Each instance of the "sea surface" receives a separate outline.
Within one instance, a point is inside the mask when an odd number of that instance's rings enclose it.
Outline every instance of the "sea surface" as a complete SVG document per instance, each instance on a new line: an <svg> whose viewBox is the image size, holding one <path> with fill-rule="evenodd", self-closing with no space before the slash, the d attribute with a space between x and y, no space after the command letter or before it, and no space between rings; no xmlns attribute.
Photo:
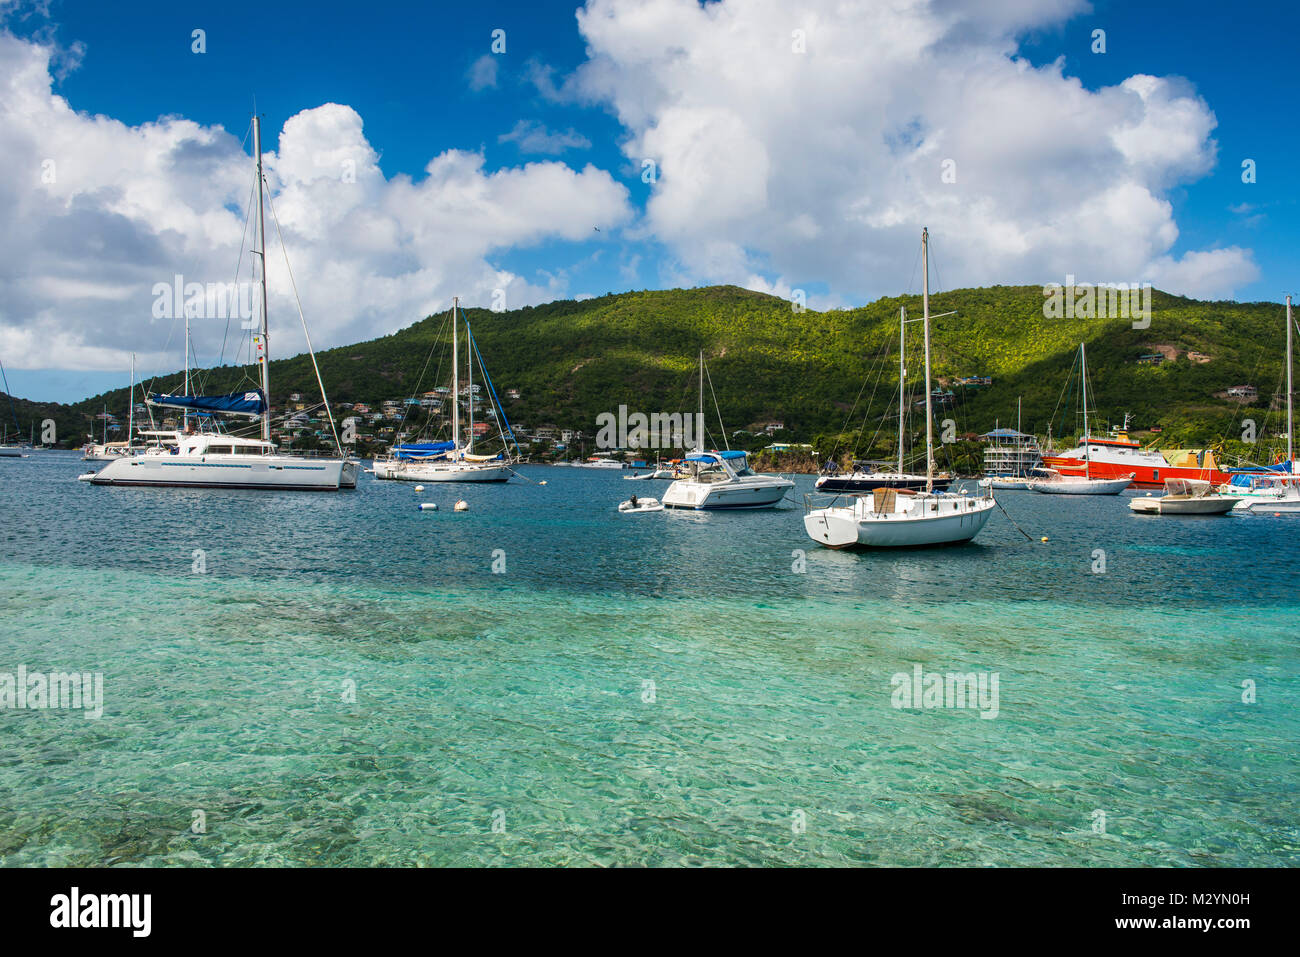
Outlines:
<svg viewBox="0 0 1300 957"><path fill-rule="evenodd" d="M628 494L661 495L666 482L626 482L618 472L531 465L507 486L428 486L362 479L356 492L329 494L96 488L75 479L85 467L76 454L44 452L0 464L0 671L102 673L103 717L71 709L0 708L0 865L924 865L1268 866L1300 864L1300 593L1300 516L1185 518L1132 515L1121 498L999 493L1003 507L971 546L895 553L845 553L818 548L802 531L803 476L791 503L773 512L617 514ZM997 707L902 708L892 678L922 673L997 675Z"/></svg>

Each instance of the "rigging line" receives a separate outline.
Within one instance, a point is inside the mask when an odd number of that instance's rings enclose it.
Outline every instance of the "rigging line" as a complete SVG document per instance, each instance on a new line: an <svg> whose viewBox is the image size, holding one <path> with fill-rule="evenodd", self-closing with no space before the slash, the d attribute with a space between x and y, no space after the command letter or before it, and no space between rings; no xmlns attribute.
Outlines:
<svg viewBox="0 0 1300 957"><path fill-rule="evenodd" d="M1018 531L1029 541L1033 541L1032 537L1026 533L1020 527L1010 516L996 498L991 496L997 506L1002 513L1012 525Z"/></svg>
<svg viewBox="0 0 1300 957"><path fill-rule="evenodd" d="M721 416L720 407L717 400L707 363L705 361L704 366L705 376L709 386L710 394L715 404L715 410L718 416L720 429L723 437L726 450L730 450L728 437Z"/></svg>
<svg viewBox="0 0 1300 957"><path fill-rule="evenodd" d="M329 405L325 389L305 319L296 285L288 258L277 214L268 187L267 196L268 204L271 208L278 238L281 247L307 345L322 397L336 447L341 455L347 458L339 439L332 410ZM269 404L271 396L266 396L265 401Z"/></svg>
<svg viewBox="0 0 1300 957"><path fill-rule="evenodd" d="M431 345L423 366L415 384L414 392L419 393L434 353L442 343L442 337L450 319L450 311L444 318L442 324L433 338ZM422 406L414 406L407 404L404 408L403 414L398 427L397 436L405 433L407 419L412 408L422 408ZM417 434L417 438L425 433L432 421L432 415L426 419L424 427ZM435 378L435 382L439 380L441 373L441 360ZM398 444L406 440L402 439ZM413 395L409 397L417 397Z"/></svg>
<svg viewBox="0 0 1300 957"><path fill-rule="evenodd" d="M245 244L251 219L251 209L256 186L256 181L250 188L250 192L243 231L241 235L240 250L236 265L234 285L238 297L238 286L242 262L242 255L245 249ZM226 346L231 316L228 314L232 310L228 310L221 348L219 354L218 365L224 364L224 353Z"/></svg>
<svg viewBox="0 0 1300 957"><path fill-rule="evenodd" d="M466 325L472 357L477 357L483 379L487 384L489 392L497 417L498 433L503 445L503 450L508 450L508 445L505 432L509 433L510 441L514 443L517 454L521 457L523 453L519 446L504 410L498 397L477 345L477 341L467 319ZM505 431L500 427L504 421ZM474 399L471 394L470 401Z"/></svg>

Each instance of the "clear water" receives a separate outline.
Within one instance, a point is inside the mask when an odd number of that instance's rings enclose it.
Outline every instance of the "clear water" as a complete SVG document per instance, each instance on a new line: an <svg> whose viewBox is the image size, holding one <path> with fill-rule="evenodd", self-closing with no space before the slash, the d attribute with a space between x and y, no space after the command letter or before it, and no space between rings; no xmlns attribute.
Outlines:
<svg viewBox="0 0 1300 957"><path fill-rule="evenodd" d="M104 716L96 722L72 710L0 710L0 865L467 864L1295 865L1300 859L1296 748L1300 733L1297 517L1162 518L1129 514L1124 499L1001 494L1031 544L997 513L973 546L919 553L841 553L818 548L803 536L800 508L738 514L616 514L618 501L666 487L597 471L526 466L531 481L487 488L363 482L355 493L329 495L93 488L74 479L84 466L70 453L0 461L0 670L103 672ZM892 706L890 677L920 664L926 671L997 672L1001 701L992 721L969 709L899 710ZM1257 703L1242 703L1244 680L1256 682ZM1105 573L1094 573L1094 549L1105 550ZM492 573L495 549L504 551L505 573Z"/></svg>

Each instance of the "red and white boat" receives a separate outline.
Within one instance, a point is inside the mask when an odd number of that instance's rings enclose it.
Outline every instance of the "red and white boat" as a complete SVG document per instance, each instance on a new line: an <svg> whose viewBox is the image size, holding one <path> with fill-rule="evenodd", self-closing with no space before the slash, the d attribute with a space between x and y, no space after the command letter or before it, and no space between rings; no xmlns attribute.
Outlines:
<svg viewBox="0 0 1300 957"><path fill-rule="evenodd" d="M1088 436L1073 449L1043 456L1044 464L1066 476L1090 474L1093 478L1116 479L1132 474L1132 486L1142 488L1163 488L1167 479L1186 479L1208 481L1217 486L1231 477L1219 468L1213 452L1208 449L1159 450L1143 447L1129 436L1124 428L1112 432L1109 437Z"/></svg>

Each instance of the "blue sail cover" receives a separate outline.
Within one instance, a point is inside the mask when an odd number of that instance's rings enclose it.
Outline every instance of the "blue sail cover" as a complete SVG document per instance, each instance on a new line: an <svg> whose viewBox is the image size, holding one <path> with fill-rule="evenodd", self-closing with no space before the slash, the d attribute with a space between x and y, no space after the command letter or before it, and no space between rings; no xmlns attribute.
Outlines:
<svg viewBox="0 0 1300 957"><path fill-rule="evenodd" d="M407 443L392 447L392 453L396 458L410 460L441 457L447 452L455 448L455 443L450 441L443 442L423 443Z"/></svg>
<svg viewBox="0 0 1300 957"><path fill-rule="evenodd" d="M1290 461L1278 463L1274 465L1231 470L1230 484L1237 487L1247 488L1251 487L1251 478L1274 473L1292 474L1294 464Z"/></svg>
<svg viewBox="0 0 1300 957"><path fill-rule="evenodd" d="M192 396L150 393L146 401L151 405L166 407L255 416L265 412L267 407L262 391L257 390L215 396Z"/></svg>

